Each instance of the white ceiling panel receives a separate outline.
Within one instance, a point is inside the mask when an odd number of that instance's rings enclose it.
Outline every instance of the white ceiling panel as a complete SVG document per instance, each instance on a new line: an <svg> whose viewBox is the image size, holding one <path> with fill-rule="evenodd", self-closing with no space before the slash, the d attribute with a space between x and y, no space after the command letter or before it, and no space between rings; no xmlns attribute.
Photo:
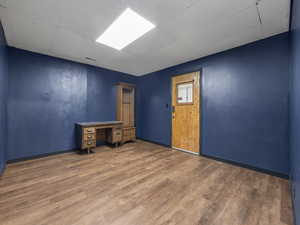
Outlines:
<svg viewBox="0 0 300 225"><path fill-rule="evenodd" d="M84 0L4 0L0 0L0 17L3 23L8 44L15 47L85 63L136 75L142 75L184 62L242 45L280 33L288 31L289 21L290 0L260 0L256 7L256 0L153 0ZM154 29L120 51L94 42L105 30L128 6L132 9L156 25ZM95 59L95 61L86 60L86 56Z"/></svg>
<svg viewBox="0 0 300 225"><path fill-rule="evenodd" d="M4 20L5 25L4 26L5 30L8 30L7 41L9 45L33 51L47 51L50 49L53 37L52 29L48 29L50 28L43 25L45 24L29 20L24 20L23 16L9 14L6 18L10 18L8 20Z"/></svg>
<svg viewBox="0 0 300 225"><path fill-rule="evenodd" d="M288 31L289 27L290 0L280 0L276 1L268 0L263 0L265 1L261 1L258 7L260 14L262 22L262 34L264 37L268 37L274 35L284 32Z"/></svg>

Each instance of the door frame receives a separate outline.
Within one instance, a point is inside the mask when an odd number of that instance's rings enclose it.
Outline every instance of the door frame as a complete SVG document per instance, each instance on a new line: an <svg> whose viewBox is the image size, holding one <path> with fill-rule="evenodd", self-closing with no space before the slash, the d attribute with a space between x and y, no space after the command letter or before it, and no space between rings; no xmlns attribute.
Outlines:
<svg viewBox="0 0 300 225"><path fill-rule="evenodd" d="M202 110L202 102L203 78L202 73L203 69L201 68L198 70L192 71L188 71L184 73L177 74L170 77L170 91L171 97L170 102L171 100L170 107L170 124L171 122L170 131L170 149L180 151L195 155L201 156L202 154L202 130L203 122L202 117L203 119ZM193 73L195 72L199 72L199 96L199 120L200 121L199 128L199 153L196 153L189 151L183 149L173 148L172 144L173 132L173 123L172 119L173 107L173 103L172 99L173 97L173 93L172 89L173 87L172 78L178 76L185 75L189 73Z"/></svg>

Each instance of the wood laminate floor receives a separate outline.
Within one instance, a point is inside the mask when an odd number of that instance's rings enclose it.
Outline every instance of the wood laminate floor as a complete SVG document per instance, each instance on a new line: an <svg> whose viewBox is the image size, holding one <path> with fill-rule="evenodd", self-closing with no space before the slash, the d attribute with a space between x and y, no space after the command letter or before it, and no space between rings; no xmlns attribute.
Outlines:
<svg viewBox="0 0 300 225"><path fill-rule="evenodd" d="M95 154L87 155L79 155L75 153L67 153L13 164L9 164L4 174L0 179L0 225L172 225L276 225L292 225L290 194L287 180L282 179L257 172L189 154L171 150L167 148L146 142L138 141L134 143L126 144L116 150L105 146L98 148Z"/></svg>

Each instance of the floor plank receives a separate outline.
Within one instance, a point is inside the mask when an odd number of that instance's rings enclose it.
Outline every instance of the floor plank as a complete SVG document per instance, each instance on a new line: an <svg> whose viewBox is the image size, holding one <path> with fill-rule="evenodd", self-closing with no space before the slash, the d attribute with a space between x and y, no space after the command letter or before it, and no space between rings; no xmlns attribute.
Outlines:
<svg viewBox="0 0 300 225"><path fill-rule="evenodd" d="M105 146L97 148L95 154L87 155L79 155L75 153L69 153L11 164L0 178L0 217L1 225L30 225L34 224L43 225L133 225L262 225L293 225L288 181L283 179L227 164L209 159L180 152L147 142L138 141L134 143L129 143L117 148L112 148Z"/></svg>

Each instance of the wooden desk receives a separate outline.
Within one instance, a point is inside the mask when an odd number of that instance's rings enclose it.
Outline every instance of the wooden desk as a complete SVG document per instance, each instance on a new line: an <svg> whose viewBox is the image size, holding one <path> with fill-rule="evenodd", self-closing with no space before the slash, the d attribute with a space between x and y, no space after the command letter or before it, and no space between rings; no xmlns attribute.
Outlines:
<svg viewBox="0 0 300 225"><path fill-rule="evenodd" d="M121 141L122 143L122 127L123 123L120 121L107 121L103 122L92 122L76 123L78 132L78 139L81 149L85 150L89 153L91 152L91 148L97 147L96 146L97 139L98 140L100 140L108 142L117 146Z"/></svg>

